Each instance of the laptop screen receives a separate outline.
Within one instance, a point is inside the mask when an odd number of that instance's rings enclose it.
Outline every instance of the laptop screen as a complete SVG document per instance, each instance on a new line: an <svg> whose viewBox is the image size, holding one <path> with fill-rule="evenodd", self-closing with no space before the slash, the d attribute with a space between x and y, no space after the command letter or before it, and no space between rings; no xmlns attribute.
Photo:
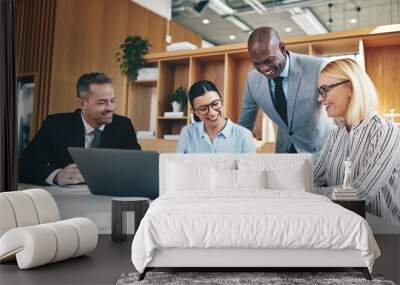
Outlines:
<svg viewBox="0 0 400 285"><path fill-rule="evenodd" d="M128 150L122 149L84 148L69 147L68 149L72 157L77 165L91 192L96 195L116 196L125 197L146 197L152 199L159 197L159 153L151 151Z"/></svg>

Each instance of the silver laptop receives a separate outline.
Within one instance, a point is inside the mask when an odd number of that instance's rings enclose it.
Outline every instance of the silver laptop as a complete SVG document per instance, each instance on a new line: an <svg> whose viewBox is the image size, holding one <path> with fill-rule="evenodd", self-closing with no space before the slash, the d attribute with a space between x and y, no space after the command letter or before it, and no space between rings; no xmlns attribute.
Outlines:
<svg viewBox="0 0 400 285"><path fill-rule="evenodd" d="M151 151L128 150L118 149L86 148L68 147L70 154L77 165L91 192L96 195L116 196L127 197L146 197L152 199L159 197L159 153Z"/></svg>

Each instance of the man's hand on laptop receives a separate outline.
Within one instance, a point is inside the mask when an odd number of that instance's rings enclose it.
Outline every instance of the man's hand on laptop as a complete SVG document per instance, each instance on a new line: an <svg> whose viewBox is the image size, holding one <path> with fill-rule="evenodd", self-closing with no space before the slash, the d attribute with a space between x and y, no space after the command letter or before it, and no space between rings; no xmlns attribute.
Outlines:
<svg viewBox="0 0 400 285"><path fill-rule="evenodd" d="M85 182L83 178L77 165L75 164L69 164L58 172L54 179L55 184L63 186L66 185L78 184L84 182Z"/></svg>

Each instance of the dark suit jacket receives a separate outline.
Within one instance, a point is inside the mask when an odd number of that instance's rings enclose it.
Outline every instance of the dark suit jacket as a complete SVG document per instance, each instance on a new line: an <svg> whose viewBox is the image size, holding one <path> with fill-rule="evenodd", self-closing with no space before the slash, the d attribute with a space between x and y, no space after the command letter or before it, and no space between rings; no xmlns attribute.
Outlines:
<svg viewBox="0 0 400 285"><path fill-rule="evenodd" d="M19 163L19 181L22 182L42 185L46 185L45 179L55 170L62 168L74 162L66 147L85 147L85 132L80 110L79 109L72 113L62 113L47 116L39 131L24 151L21 156ZM138 144L135 131L131 122L128 118L114 114L112 123L106 125L101 134L100 148L133 149L141 149L140 145Z"/></svg>

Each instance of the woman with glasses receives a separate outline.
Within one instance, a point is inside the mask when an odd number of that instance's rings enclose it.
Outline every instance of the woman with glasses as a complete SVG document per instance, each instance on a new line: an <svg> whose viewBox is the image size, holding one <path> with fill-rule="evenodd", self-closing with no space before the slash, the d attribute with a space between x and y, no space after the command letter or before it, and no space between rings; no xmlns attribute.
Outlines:
<svg viewBox="0 0 400 285"><path fill-rule="evenodd" d="M176 151L178 153L255 153L255 146L252 135L250 131L232 122L227 118L223 118L223 100L215 84L206 80L201 80L191 86L188 96L193 112L195 123L184 127L181 132Z"/></svg>
<svg viewBox="0 0 400 285"><path fill-rule="evenodd" d="M324 106L329 117L334 118L337 123L337 127L330 134L322 150L314 171L314 186L326 186L330 187L342 185L344 180L345 170L345 165L351 165L350 177L345 180L350 182L351 188L355 190L359 197L366 200L368 212L400 225L400 129L377 114L378 98L375 87L371 80L361 66L351 59L340 59L327 64L321 71L318 83L319 100Z"/></svg>

